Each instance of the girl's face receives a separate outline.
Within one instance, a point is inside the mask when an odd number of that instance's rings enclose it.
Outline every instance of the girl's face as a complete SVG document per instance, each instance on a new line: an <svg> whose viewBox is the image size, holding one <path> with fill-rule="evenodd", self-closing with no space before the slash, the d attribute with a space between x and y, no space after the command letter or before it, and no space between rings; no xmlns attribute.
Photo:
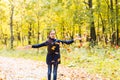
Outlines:
<svg viewBox="0 0 120 80"><path fill-rule="evenodd" d="M55 31L51 31L49 35L50 38L55 39Z"/></svg>

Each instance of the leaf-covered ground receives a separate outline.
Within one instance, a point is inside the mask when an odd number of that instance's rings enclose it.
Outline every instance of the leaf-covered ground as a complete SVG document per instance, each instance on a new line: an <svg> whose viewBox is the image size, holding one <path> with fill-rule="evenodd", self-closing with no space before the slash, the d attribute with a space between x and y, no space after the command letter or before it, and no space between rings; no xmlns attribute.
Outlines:
<svg viewBox="0 0 120 80"><path fill-rule="evenodd" d="M19 58L12 58L4 57L0 57L0 80L47 80L46 75L47 77L47 67L46 63L38 61L31 60ZM58 80L110 80L106 78L102 78L100 75L94 74L96 75L92 74L88 74L85 70L86 69L80 68L71 68L66 66L60 65L59 64L58 75Z"/></svg>

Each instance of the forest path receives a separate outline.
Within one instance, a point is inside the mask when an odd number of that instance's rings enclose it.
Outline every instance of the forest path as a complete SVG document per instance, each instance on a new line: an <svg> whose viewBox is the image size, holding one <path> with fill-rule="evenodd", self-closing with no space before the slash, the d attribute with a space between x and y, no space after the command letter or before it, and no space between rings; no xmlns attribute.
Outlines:
<svg viewBox="0 0 120 80"><path fill-rule="evenodd" d="M1 57L0 58L0 80L47 80L47 66L45 62L36 61L27 59L17 58ZM100 76L96 74L97 75L93 75L86 73L86 71L84 69L80 68L79 69L67 67L68 66L59 65L58 72L58 80L108 80L110 79L105 79L104 77L104 79Z"/></svg>

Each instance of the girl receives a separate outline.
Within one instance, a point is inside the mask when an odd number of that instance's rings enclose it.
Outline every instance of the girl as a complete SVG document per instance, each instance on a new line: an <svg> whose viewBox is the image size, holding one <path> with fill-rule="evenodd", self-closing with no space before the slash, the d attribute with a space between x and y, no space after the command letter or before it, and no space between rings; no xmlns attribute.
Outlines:
<svg viewBox="0 0 120 80"><path fill-rule="evenodd" d="M32 45L31 45L26 48L39 48L45 46L47 46L47 51L48 51L46 59L46 62L48 66L48 80L51 80L51 76L52 68L53 66L53 80L57 80L57 74L58 64L60 64L60 43L70 44L74 42L75 40L79 39L80 41L80 38L78 38L66 41L56 39L55 37L55 33L56 34L54 30L50 31L48 38L48 40L40 44Z"/></svg>

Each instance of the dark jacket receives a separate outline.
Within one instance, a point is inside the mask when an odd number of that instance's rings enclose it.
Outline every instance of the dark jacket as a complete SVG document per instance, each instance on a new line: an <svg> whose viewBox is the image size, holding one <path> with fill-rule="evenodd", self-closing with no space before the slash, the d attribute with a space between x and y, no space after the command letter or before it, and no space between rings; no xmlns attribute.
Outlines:
<svg viewBox="0 0 120 80"><path fill-rule="evenodd" d="M48 64L52 64L56 63L59 64L60 62L60 45L58 44L62 43L63 45L63 43L68 44L70 44L74 42L74 40L68 40L66 41L54 39L51 39L47 40L47 41L40 44L32 45L32 48L39 48L45 46L47 46L47 49L48 53L46 59L46 63Z"/></svg>

